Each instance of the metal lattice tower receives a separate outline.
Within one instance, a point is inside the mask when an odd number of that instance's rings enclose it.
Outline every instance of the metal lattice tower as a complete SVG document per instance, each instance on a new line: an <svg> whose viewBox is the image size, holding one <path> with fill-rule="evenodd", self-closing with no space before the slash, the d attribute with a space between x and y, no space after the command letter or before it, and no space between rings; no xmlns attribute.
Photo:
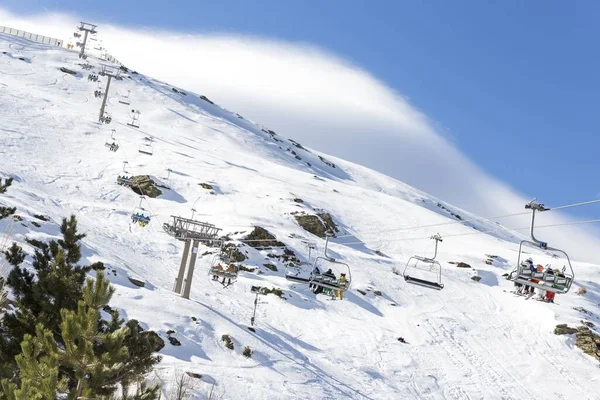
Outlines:
<svg viewBox="0 0 600 400"><path fill-rule="evenodd" d="M88 34L95 34L97 33L96 29L97 25L94 25L86 22L80 21L80 25L77 29L84 32L84 37L83 41L81 45L81 50L79 56L79 58L86 59L87 57L85 54L85 49L88 37Z"/></svg>

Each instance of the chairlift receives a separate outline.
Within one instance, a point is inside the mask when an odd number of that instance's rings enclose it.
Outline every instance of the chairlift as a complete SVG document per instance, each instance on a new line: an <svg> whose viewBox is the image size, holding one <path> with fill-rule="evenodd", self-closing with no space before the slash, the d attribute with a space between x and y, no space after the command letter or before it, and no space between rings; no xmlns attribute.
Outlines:
<svg viewBox="0 0 600 400"><path fill-rule="evenodd" d="M440 290L444 288L444 284L442 282L442 269L440 263L435 258L437 257L438 243L444 241L438 233L430 238L435 241L435 249L434 256L430 258L421 256L414 255L408 260L403 273L403 276L406 282L409 283L433 289ZM427 279L435 276L436 280Z"/></svg>
<svg viewBox="0 0 600 400"><path fill-rule="evenodd" d="M149 155L153 155L153 147L151 143L145 143L141 144L138 151L141 153Z"/></svg>
<svg viewBox="0 0 600 400"><path fill-rule="evenodd" d="M119 99L119 103L127 105L130 105L130 90L127 90L127 95L121 95Z"/></svg>
<svg viewBox="0 0 600 400"><path fill-rule="evenodd" d="M117 178L117 184L123 186L127 187L131 187L133 185L133 181L132 177L125 175L121 176L120 174Z"/></svg>
<svg viewBox="0 0 600 400"><path fill-rule="evenodd" d="M90 73L88 76L88 81L97 82L98 80L98 75L94 74L95 73Z"/></svg>
<svg viewBox="0 0 600 400"><path fill-rule="evenodd" d="M131 121L132 122L128 122L127 125L135 128L139 128L140 126L140 111L138 110L132 109L130 113Z"/></svg>
<svg viewBox="0 0 600 400"><path fill-rule="evenodd" d="M347 264L336 260L327 254L329 235L327 235L325 244L324 255L316 257L313 267L313 271L309 280L309 284L315 287L320 287L324 289L343 292L349 289L351 282L351 273L350 266ZM328 273L330 269L332 273ZM315 272L319 270L319 274Z"/></svg>
<svg viewBox="0 0 600 400"><path fill-rule="evenodd" d="M149 223L151 219L150 215L147 210L142 207L142 203L146 196L140 196L140 201L138 206L134 208L132 212L131 217L132 222L136 223L142 227L144 227Z"/></svg>
<svg viewBox="0 0 600 400"><path fill-rule="evenodd" d="M574 271L568 255L565 251L548 246L547 242L540 241L534 236L535 217L536 211L548 211L544 204L536 203L536 198L529 203L525 205L525 209L532 209L532 216L530 232L531 240L524 240L520 242L518 258L515 269L509 274L508 279L520 284L532 287L558 294L566 294L570 289L574 280ZM552 270L548 268L544 271L540 272L536 271L531 271L529 267L526 263L521 264L521 256L526 253L523 250L524 243L547 251L557 253L563 255L567 262L561 271L557 270Z"/></svg>
<svg viewBox="0 0 600 400"><path fill-rule="evenodd" d="M81 34L77 32L74 32L73 35L73 37L77 38L81 38Z"/></svg>
<svg viewBox="0 0 600 400"><path fill-rule="evenodd" d="M308 256L307 261L300 262L299 264L294 264L290 263L286 264L285 276L286 280L305 283L309 283L313 269L313 264L311 261L311 253L313 249L315 249L314 245L307 243L308 251Z"/></svg>
<svg viewBox="0 0 600 400"><path fill-rule="evenodd" d="M117 130L113 129L111 131L111 137L106 140L105 145L110 151L116 152L119 148L119 142L115 137L114 139L114 135L116 131Z"/></svg>
<svg viewBox="0 0 600 400"><path fill-rule="evenodd" d="M232 255L233 247L230 249L229 254L226 254L223 248L223 243L221 243L221 247L219 253L214 257L209 270L209 275L211 276L213 281L217 281L225 287L227 287L235 283L238 277L238 267L232 263Z"/></svg>
<svg viewBox="0 0 600 400"><path fill-rule="evenodd" d="M112 121L112 117L108 112L104 112L106 113L101 117L99 119L100 122L106 124L110 124Z"/></svg>

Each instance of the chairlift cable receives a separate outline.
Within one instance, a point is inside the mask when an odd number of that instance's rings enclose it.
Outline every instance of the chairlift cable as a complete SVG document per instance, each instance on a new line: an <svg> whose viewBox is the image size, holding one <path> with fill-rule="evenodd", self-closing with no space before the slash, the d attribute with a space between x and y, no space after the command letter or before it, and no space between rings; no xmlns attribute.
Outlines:
<svg viewBox="0 0 600 400"><path fill-rule="evenodd" d="M406 227L398 228L393 229L367 233L364 235L369 235L385 233L393 232L398 231L411 230L423 228L429 228L434 227L451 225L458 224L463 224L469 222L486 222L486 220L490 220L506 218L517 216L530 215L530 212L522 212L520 213L509 214L505 215L492 217L481 217L465 220L446 222L434 224L422 225ZM337 238L353 237L357 235L351 234L345 235L337 236Z"/></svg>
<svg viewBox="0 0 600 400"><path fill-rule="evenodd" d="M576 221L568 223L554 224L536 226L536 229L556 227L563 226L580 225L594 223L600 223L600 219L594 219L592 220ZM443 238L465 236L485 234L492 233L497 231L497 228L492 230L474 232L470 233L450 234L445 234ZM380 242L389 242L412 241L430 239L430 236L426 237L405 238L393 239L381 239ZM359 241L355 242L351 242L347 243L342 242L337 244L347 245L364 244L364 241ZM522 230L526 230L530 229L529 225L528 227L515 228L509 230L517 231Z"/></svg>
<svg viewBox="0 0 600 400"><path fill-rule="evenodd" d="M529 211L526 212L516 213L497 216L489 217L479 217L465 220L445 222L441 223L397 228L366 233L362 235L372 235L391 232L409 230L424 228L428 228L451 225L468 223L469 222L484 222L493 220L526 215L530 215ZM596 203L600 203L600 199L571 204L549 208L547 211L557 210L580 206L592 204ZM338 239L348 237L354 237L357 235L350 234L346 235L337 236Z"/></svg>
<svg viewBox="0 0 600 400"><path fill-rule="evenodd" d="M594 200L583 202L566 205L557 207L551 207L548 211L563 209L574 207L598 203L600 203L600 199L595 199L597 200Z"/></svg>

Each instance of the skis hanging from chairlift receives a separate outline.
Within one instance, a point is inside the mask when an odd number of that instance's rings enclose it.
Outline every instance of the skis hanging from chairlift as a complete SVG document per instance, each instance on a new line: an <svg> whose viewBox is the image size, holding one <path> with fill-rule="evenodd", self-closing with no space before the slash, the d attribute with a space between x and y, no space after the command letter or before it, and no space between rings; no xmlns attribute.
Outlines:
<svg viewBox="0 0 600 400"><path fill-rule="evenodd" d="M518 284L532 287L549 292L557 294L566 294L570 289L574 280L574 271L568 255L565 251L557 248L550 247L547 242L540 241L534 236L535 218L536 211L542 212L550 210L543 205L545 204L536 203L537 198L533 200L524 206L532 211L532 215L530 231L531 240L524 240L520 242L517 263L515 269L508 275L508 279ZM548 267L543 271L534 270L526 263L521 263L521 258L524 253L523 248L524 243L556 254L560 254L565 257L566 263L562 270L554 270Z"/></svg>
<svg viewBox="0 0 600 400"><path fill-rule="evenodd" d="M416 255L412 256L407 262L403 274L405 281L409 283L429 288L439 290L443 289L441 265L435 258L437 257L438 243L444 241L438 233L430 238L435 241L435 249L434 256L430 258Z"/></svg>

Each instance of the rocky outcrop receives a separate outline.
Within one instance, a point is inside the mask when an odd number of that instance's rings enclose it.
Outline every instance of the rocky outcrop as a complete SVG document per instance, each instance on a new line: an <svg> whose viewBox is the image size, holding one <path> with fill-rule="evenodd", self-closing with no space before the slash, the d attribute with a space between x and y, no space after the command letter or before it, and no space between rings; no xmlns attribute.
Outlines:
<svg viewBox="0 0 600 400"><path fill-rule="evenodd" d="M575 334L575 345L585 353L595 358L600 361L600 335L595 334L588 326L580 326L577 328L568 327L567 324L561 324L556 326L554 333L558 335L569 334Z"/></svg>
<svg viewBox="0 0 600 400"><path fill-rule="evenodd" d="M330 214L328 213L319 213L315 215L310 215L302 213L298 213L294 215L294 216L299 225L304 229L309 232L319 237L324 238L328 234L334 234L339 231Z"/></svg>

